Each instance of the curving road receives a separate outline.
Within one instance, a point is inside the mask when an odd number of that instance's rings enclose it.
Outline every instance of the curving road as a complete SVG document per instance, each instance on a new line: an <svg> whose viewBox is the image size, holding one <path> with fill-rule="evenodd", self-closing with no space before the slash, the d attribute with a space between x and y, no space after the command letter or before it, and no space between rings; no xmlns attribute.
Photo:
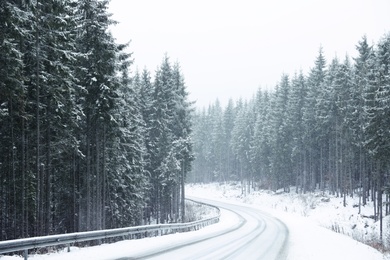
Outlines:
<svg viewBox="0 0 390 260"><path fill-rule="evenodd" d="M144 254L127 258L123 258L120 260L129 259L198 259L271 259L285 259L287 255L288 231L287 227L279 220L255 208L248 206L238 205L203 199L196 199L196 200L215 205L220 208L233 212L239 219L236 225L224 230L221 230L207 237L195 237L170 246L169 248L151 250Z"/></svg>

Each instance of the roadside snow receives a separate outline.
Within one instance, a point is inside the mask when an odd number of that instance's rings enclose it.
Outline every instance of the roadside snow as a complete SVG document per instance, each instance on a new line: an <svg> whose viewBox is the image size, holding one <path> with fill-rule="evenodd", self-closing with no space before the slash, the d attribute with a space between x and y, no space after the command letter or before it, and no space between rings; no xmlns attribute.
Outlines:
<svg viewBox="0 0 390 260"><path fill-rule="evenodd" d="M372 214L372 207L366 206L362 215L357 214L358 209L353 207L357 199L348 198L348 206L344 208L342 204L342 199L319 194L301 196L292 192L288 194L284 193L277 194L267 191L260 191L252 192L246 196L242 196L240 186L233 184L218 184L214 183L205 185L188 185L185 192L190 196L217 200L240 204L246 203L269 213L282 220L289 229L288 260L343 260L347 259L360 260L390 260L389 256L384 255L375 249L350 238L345 235L331 231L330 227L350 236L363 239L375 239L377 231L377 225L372 219L361 216ZM182 243L195 237L202 237L219 232L224 229L237 225L239 221L235 214L222 209L220 222L197 231L135 240L130 240L86 248L71 247L71 252L55 252L44 255L30 255L28 259L37 260L65 260L70 259L74 260L89 259L126 259L126 257L149 252L151 244L166 249L177 243ZM14 260L23 258L16 256L0 256L0 260Z"/></svg>
<svg viewBox="0 0 390 260"><path fill-rule="evenodd" d="M43 255L29 255L29 260L80 260L88 259L95 260L122 259L126 259L130 256L142 255L146 252L149 253L153 253L150 249L152 244L154 250L159 251L159 249L168 249L174 245L185 243L185 241L208 236L239 224L239 219L235 214L227 210L221 209L221 213L220 222L192 232L180 233L157 237L153 237L136 240L127 240L109 244L84 248L71 247L71 252L66 252L66 249L60 252L55 252ZM0 260L19 260L23 258L20 256L0 256Z"/></svg>
<svg viewBox="0 0 390 260"><path fill-rule="evenodd" d="M288 260L314 259L318 260L333 259L352 259L356 260L365 259L390 259L390 257L385 255L373 248L350 238L371 241L377 239L378 224L371 219L362 216L369 216L373 211L369 205L362 209L362 214L357 214L359 209L354 207L357 203L357 199L353 198L347 198L348 203L347 207L343 207L342 198L338 198L321 194L315 194L299 195L294 192L277 194L269 191L253 191L245 196L243 196L241 186L233 183L225 184L211 183L213 184L206 184L188 185L186 188L187 195L192 196L239 203L246 203L272 214L283 221L288 227L290 232ZM332 228L340 233L331 231Z"/></svg>

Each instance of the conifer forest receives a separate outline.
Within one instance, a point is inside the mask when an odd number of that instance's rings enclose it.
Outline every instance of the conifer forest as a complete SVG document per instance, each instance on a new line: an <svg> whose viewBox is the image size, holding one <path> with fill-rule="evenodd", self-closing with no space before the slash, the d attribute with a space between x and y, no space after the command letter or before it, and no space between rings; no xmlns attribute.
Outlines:
<svg viewBox="0 0 390 260"><path fill-rule="evenodd" d="M390 34L386 34L376 45L370 45L364 35L356 45L357 57L336 57L328 62L321 47L309 73L298 72L293 75L282 75L278 83L272 91L258 90L251 100L231 99L224 108L218 100L203 110L197 110L194 116L193 133L195 159L189 182L210 182L241 181L244 194L255 188L290 191L292 186L296 192L304 193L321 190L344 198L344 205L346 196L359 196L360 202L359 209L369 201L374 201L375 206L374 218L381 221L383 216L390 214L389 202L390 186L389 166L390 146Z"/></svg>
<svg viewBox="0 0 390 260"><path fill-rule="evenodd" d="M109 1L93 0L8 0L0 2L0 236L0 240L121 227L152 223L180 222L184 217L184 179L191 166L192 155L190 111L191 107L179 64L172 64L167 56L163 57L153 79L148 69L130 75L132 60L126 44L117 44L109 29L114 22L107 11Z"/></svg>
<svg viewBox="0 0 390 260"><path fill-rule="evenodd" d="M327 61L321 47L309 72L298 71L293 75L283 74L273 90L259 89L250 100L232 98L224 108L218 100L207 108L196 108L190 100L180 65L170 61L168 55L163 56L159 67L152 73L147 68L134 71L131 44L118 44L108 28L116 23L108 12L109 0L1 0L0 8L0 241L19 238L123 227L155 223L185 222L185 182L212 182L241 181L244 194L252 189L291 190L300 193L318 191L329 192L339 197L360 196L359 209L369 201L375 202L374 218L381 221L383 216L390 214L390 34L386 34L376 43L370 43L364 35L356 45L357 57L337 57Z"/></svg>

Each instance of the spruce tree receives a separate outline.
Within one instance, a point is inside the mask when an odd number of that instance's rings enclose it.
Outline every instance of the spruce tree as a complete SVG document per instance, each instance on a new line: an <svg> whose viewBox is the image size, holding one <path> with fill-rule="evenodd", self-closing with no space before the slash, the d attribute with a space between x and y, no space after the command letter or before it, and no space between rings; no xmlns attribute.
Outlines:
<svg viewBox="0 0 390 260"><path fill-rule="evenodd" d="M365 122L367 121L365 111L366 97L366 93L374 82L375 77L374 73L375 69L375 58L372 45L371 47L367 42L367 38L365 35L355 48L359 51L359 56L355 58L355 66L354 81L355 87L353 90L351 102L353 109L351 116L350 123L353 134L353 143L359 150L358 154L359 162L358 161L359 168L358 170L360 182L361 191L359 198L361 198L359 205L359 210L362 203L365 206L367 202L368 193L367 162L368 155L367 151L364 147L365 136L364 135Z"/></svg>
<svg viewBox="0 0 390 260"><path fill-rule="evenodd" d="M228 103L223 113L223 142L222 146L223 156L223 160L224 162L222 166L222 181L228 180L234 173L234 169L236 164L236 160L233 153L232 149L230 145L232 137L232 132L234 127L235 117L236 116L235 112L234 101L231 99L229 99Z"/></svg>
<svg viewBox="0 0 390 260"><path fill-rule="evenodd" d="M302 180L303 188L303 192L314 189L317 181L317 174L319 171L319 166L321 159L321 145L317 141L318 133L319 129L314 107L316 107L318 97L324 80L326 75L326 61L321 47L319 53L315 61L315 65L311 70L307 79L308 92L303 114L303 118L305 127L304 138L305 151L304 158L303 181Z"/></svg>
<svg viewBox="0 0 390 260"><path fill-rule="evenodd" d="M0 240L22 236L28 233L26 197L26 153L25 149L27 92L24 83L24 75L23 71L24 67L23 56L24 48L23 44L24 38L31 37L31 28L27 26L28 21L32 18L32 12L17 1L2 1L0 5L0 113L0 173L0 202L1 206L0 211L0 227L3 231L0 235Z"/></svg>
<svg viewBox="0 0 390 260"><path fill-rule="evenodd" d="M304 154L303 135L304 131L303 112L304 107L307 100L307 87L306 80L302 72L298 73L300 74L295 74L291 82L291 86L290 97L288 103L288 120L292 125L291 147L291 151L292 173L295 178L295 183L297 191L299 187L302 187L303 158Z"/></svg>
<svg viewBox="0 0 390 260"><path fill-rule="evenodd" d="M79 25L79 33L77 41L77 49L81 54L77 61L77 77L80 88L78 93L80 96L79 103L82 108L83 114L80 123L81 130L79 138L82 142L80 148L85 157L80 158L80 174L79 221L79 230L88 230L102 227L101 218L104 208L103 201L106 182L104 178L107 167L107 151L113 143L114 138L113 131L114 124L113 115L118 103L118 89L120 85L117 76L118 55L123 47L115 43L114 39L108 30L110 25L114 23L107 12L109 1L87 0L78 1L78 13L82 18Z"/></svg>
<svg viewBox="0 0 390 260"><path fill-rule="evenodd" d="M378 191L377 200L378 209L377 214L380 221L380 239L382 239L383 227L382 219L383 215L382 208L382 196L385 185L385 175L388 169L388 157L390 153L388 142L390 137L388 129L390 114L390 36L386 35L378 44L375 54L376 54L375 79L372 85L366 90L366 101L365 110L367 119L364 130L365 130L365 146L368 150L369 154L374 158L374 171L372 174L374 188Z"/></svg>
<svg viewBox="0 0 390 260"><path fill-rule="evenodd" d="M287 75L283 75L279 84L276 89L272 109L272 127L274 130L270 140L272 149L271 158L271 170L274 177L274 189L283 188L287 189L291 182L291 144L292 140L291 139L292 131L290 122L288 120L288 106L290 91L290 83Z"/></svg>

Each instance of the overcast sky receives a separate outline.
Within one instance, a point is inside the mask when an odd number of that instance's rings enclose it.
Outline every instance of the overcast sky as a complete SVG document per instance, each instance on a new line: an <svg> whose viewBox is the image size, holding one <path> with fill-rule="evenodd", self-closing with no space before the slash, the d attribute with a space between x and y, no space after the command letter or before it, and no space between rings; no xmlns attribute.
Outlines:
<svg viewBox="0 0 390 260"><path fill-rule="evenodd" d="M224 0L111 0L109 11L113 14L113 19L120 23L111 30L119 43L131 41L129 50L135 60L133 71L137 68L141 70L145 67L153 73L161 63L166 52L173 63L178 61L182 69L191 100L195 101L198 107L207 106L218 98L224 106L231 96L235 101L240 97L248 100L259 88L266 89L274 88L283 73L291 75L301 70L306 74L313 65L321 44L328 62L336 56L343 60L347 52L352 57L356 56L355 46L363 35L367 35L369 42L376 43L386 33L390 32L390 0Z"/></svg>

